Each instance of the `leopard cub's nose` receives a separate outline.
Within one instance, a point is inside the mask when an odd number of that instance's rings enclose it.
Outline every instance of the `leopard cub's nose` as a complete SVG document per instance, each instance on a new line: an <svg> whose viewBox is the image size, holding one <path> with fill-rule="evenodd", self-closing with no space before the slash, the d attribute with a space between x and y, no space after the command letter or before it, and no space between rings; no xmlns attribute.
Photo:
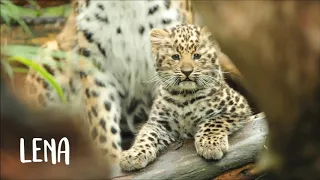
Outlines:
<svg viewBox="0 0 320 180"><path fill-rule="evenodd" d="M180 71L188 77L191 73L192 73L193 69L189 70L182 70Z"/></svg>

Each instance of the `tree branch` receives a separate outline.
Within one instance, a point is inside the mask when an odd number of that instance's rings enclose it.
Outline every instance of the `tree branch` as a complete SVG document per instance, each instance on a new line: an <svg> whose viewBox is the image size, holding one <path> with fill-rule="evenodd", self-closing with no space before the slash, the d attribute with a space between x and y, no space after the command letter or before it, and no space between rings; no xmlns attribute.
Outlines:
<svg viewBox="0 0 320 180"><path fill-rule="evenodd" d="M163 153L156 161L142 170L137 172L127 173L122 172L116 175L112 178L113 180L132 179L132 180L139 179L170 179L174 180L193 179L209 179L217 176L229 170L240 167L255 161L263 149L266 136L268 132L267 125L265 119L257 119L239 131L230 137L229 142L230 146L229 151L220 161L206 161L197 154L194 146L193 141L189 140L184 143L183 147L175 151L171 146L168 151Z"/></svg>

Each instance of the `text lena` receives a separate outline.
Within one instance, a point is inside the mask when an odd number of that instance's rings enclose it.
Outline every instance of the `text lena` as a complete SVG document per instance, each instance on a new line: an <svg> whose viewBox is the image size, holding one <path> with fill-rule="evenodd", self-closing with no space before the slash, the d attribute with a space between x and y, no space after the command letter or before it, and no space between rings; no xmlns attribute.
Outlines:
<svg viewBox="0 0 320 180"><path fill-rule="evenodd" d="M25 159L25 140L22 138L20 138L20 160L22 163L41 162L48 162L48 150L50 150L51 154L51 160L52 164L55 164L61 160L61 157L64 153L65 159L65 164L68 165L70 164L70 147L68 139L64 137L59 141L58 146L58 148L56 148L56 143L54 139L51 139L51 143L50 143L46 140L42 140L42 138L33 138L32 141L32 160L29 160ZM38 159L37 154L38 151L43 151L43 157L45 159ZM41 147L37 146L37 142L38 142L43 141L44 146L42 150ZM62 145L64 145L64 150L62 150Z"/></svg>

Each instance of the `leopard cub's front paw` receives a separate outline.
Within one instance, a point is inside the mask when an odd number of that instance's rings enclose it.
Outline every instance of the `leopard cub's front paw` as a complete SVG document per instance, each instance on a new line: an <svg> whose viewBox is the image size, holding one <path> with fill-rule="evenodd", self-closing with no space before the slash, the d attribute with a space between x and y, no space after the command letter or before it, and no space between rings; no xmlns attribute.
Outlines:
<svg viewBox="0 0 320 180"><path fill-rule="evenodd" d="M127 171L131 171L141 169L145 167L150 162L155 159L155 157L151 157L151 155L147 155L145 150L134 149L130 149L126 151L124 151L122 152L120 158L120 166L123 170Z"/></svg>
<svg viewBox="0 0 320 180"><path fill-rule="evenodd" d="M223 136L219 137L211 137L211 138L204 136L206 137L201 137L195 140L195 144L196 150L198 154L206 159L211 159L218 160L222 158L225 152L226 153L228 149L228 136L226 135Z"/></svg>

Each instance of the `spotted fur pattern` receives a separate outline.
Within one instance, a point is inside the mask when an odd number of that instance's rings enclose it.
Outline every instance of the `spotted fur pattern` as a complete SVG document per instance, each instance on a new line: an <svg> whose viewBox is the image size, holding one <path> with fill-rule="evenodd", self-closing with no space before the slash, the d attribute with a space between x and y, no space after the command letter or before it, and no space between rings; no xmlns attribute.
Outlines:
<svg viewBox="0 0 320 180"><path fill-rule="evenodd" d="M153 51L156 61L157 78L155 78L160 84L160 88L156 99L152 107L148 121L141 129L138 134L132 147L128 150L123 152L120 161L120 166L125 170L133 170L140 169L156 159L158 153L172 143L182 138L195 138L194 142L197 153L206 159L221 159L228 150L228 136L252 119L252 114L246 99L227 85L223 78L219 63L219 49L216 44L210 40L210 34L205 30L193 25L179 25L169 30L159 29L153 29L150 36Z"/></svg>
<svg viewBox="0 0 320 180"><path fill-rule="evenodd" d="M152 51L148 36L152 28L168 28L191 20L190 2L186 1L117 1L95 0L74 0L73 18L69 18L76 26L76 38L66 38L76 40L64 45L51 42L46 45L48 51L54 51L72 47L74 48L69 52L70 56L64 57L49 56L47 52L39 54L37 62L49 72L62 87L67 97L68 102L71 106L63 107L56 92L37 74L31 70L26 81L34 85L30 92L36 95L35 99L40 100L42 107L46 105L72 109L78 106L87 118L87 123L89 134L105 156L112 158L113 162L117 163L121 150L121 131L137 132L136 123L146 121L154 98L155 83L148 80L155 72ZM76 56L72 52L79 52L83 57Z"/></svg>

